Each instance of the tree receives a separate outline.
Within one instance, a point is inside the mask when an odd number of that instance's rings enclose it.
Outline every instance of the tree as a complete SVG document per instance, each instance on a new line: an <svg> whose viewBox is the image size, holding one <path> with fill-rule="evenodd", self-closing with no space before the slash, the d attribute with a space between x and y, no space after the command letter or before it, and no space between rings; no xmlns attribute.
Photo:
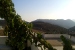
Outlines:
<svg viewBox="0 0 75 50"><path fill-rule="evenodd" d="M73 50L73 49L69 40L67 39L66 39L62 34L61 39L63 42L63 50Z"/></svg>
<svg viewBox="0 0 75 50"><path fill-rule="evenodd" d="M22 20L20 15L16 14L16 13L13 2L11 1L13 0L0 0L0 17L5 19L7 23L7 24L5 28L5 34L9 35L8 36L8 40L7 38L6 44L12 47L13 49L14 50L28 50L27 40L28 41L29 40L31 42L35 43L36 46L40 46L40 48L43 44L44 48L48 48L50 50L56 50L40 36L42 35L37 33L36 32L37 36L36 38L34 34L33 36L32 28L32 24L30 23L27 24L26 22ZM40 42L38 45L37 42ZM33 38L33 42L32 40Z"/></svg>

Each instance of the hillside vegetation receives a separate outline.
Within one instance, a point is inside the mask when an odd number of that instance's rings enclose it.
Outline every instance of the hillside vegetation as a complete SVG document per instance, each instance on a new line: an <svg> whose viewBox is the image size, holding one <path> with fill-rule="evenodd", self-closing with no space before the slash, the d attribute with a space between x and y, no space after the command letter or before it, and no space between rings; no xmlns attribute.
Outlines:
<svg viewBox="0 0 75 50"><path fill-rule="evenodd" d="M75 32L75 26L70 28L68 29Z"/></svg>
<svg viewBox="0 0 75 50"><path fill-rule="evenodd" d="M62 19L56 19L58 20L49 19L51 20L47 19L38 19L34 21L40 21L52 24L60 26L68 29L74 26L75 26L75 22L69 19L66 20Z"/></svg>
<svg viewBox="0 0 75 50"><path fill-rule="evenodd" d="M32 21L33 27L33 29L36 30L41 31L45 33L48 33L51 34L49 33L54 34L59 34L68 33L70 31L68 29L55 25L48 23L47 23L40 21L34 21L33 23Z"/></svg>

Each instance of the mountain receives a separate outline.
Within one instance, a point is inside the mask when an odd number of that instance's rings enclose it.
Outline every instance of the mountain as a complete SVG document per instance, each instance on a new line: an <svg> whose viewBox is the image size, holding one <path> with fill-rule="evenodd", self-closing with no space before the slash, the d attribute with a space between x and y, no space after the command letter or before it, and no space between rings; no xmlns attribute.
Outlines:
<svg viewBox="0 0 75 50"><path fill-rule="evenodd" d="M75 19L73 19L71 20L75 22Z"/></svg>
<svg viewBox="0 0 75 50"><path fill-rule="evenodd" d="M74 31L75 33L75 26L68 29L71 31Z"/></svg>
<svg viewBox="0 0 75 50"><path fill-rule="evenodd" d="M33 29L39 31L46 32L44 33L49 33L54 34L52 33L56 34L60 34L67 33L70 31L68 29L55 25L48 23L47 23L40 21L34 21L30 23L34 24L33 25Z"/></svg>
<svg viewBox="0 0 75 50"><path fill-rule="evenodd" d="M34 21L40 21L52 24L60 26L68 29L74 26L75 26L75 22L69 19L65 20L61 19L54 20L52 19L48 20L50 19L38 19Z"/></svg>

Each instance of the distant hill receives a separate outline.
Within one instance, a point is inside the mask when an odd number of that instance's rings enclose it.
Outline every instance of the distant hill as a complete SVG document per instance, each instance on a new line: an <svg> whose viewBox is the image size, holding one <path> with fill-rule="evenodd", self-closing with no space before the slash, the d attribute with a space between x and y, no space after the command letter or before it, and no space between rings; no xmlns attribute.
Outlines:
<svg viewBox="0 0 75 50"><path fill-rule="evenodd" d="M68 29L71 31L74 31L75 33L75 26Z"/></svg>
<svg viewBox="0 0 75 50"><path fill-rule="evenodd" d="M75 19L73 19L71 20L75 22Z"/></svg>
<svg viewBox="0 0 75 50"><path fill-rule="evenodd" d="M68 20L58 19L57 20L49 19L51 20L47 19L38 19L34 21L40 21L52 24L60 26L68 29L74 26L75 26L75 22L69 19Z"/></svg>
<svg viewBox="0 0 75 50"><path fill-rule="evenodd" d="M34 21L30 23L34 24L33 25L33 29L36 30L41 31L47 33L49 33L54 34L52 33L56 34L58 33L59 34L68 33L70 31L68 29L55 25L47 23L40 21Z"/></svg>

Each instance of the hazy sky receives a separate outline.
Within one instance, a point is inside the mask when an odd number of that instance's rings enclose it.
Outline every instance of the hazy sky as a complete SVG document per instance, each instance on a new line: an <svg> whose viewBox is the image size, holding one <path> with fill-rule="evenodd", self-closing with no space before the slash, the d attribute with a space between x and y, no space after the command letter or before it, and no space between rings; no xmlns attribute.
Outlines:
<svg viewBox="0 0 75 50"><path fill-rule="evenodd" d="M16 12L21 16L23 20L30 21L28 22L38 19L75 19L75 0L12 0L15 5Z"/></svg>

